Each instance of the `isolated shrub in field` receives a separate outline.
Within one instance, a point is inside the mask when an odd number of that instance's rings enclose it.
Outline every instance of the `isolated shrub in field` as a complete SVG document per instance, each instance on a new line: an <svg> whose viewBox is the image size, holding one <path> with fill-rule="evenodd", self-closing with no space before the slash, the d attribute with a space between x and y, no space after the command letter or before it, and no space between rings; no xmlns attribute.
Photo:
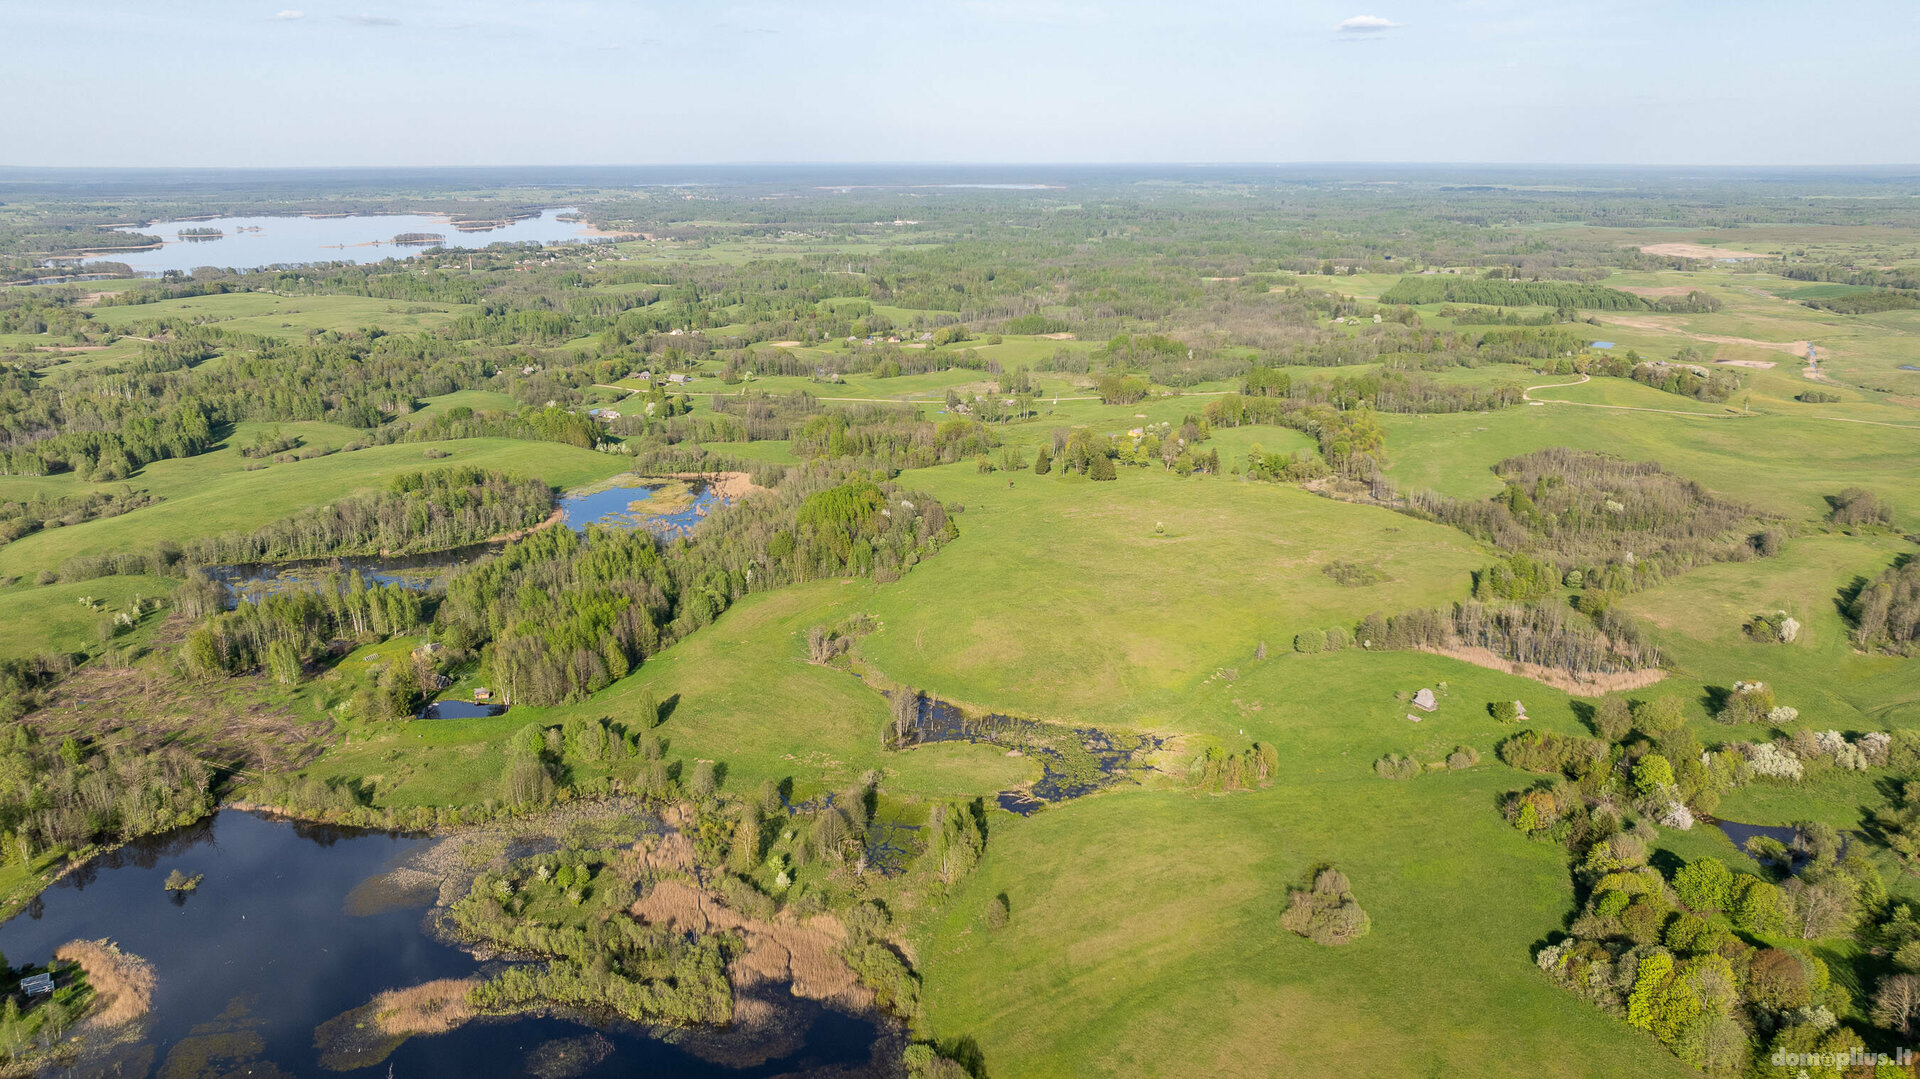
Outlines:
<svg viewBox="0 0 1920 1079"><path fill-rule="evenodd" d="M1510 723L1518 721L1521 716L1521 709L1520 702L1511 700L1491 701L1487 707L1492 718L1501 723Z"/></svg>
<svg viewBox="0 0 1920 1079"><path fill-rule="evenodd" d="M1792 643L1797 637L1802 625L1785 611L1759 612L1750 618L1743 628L1750 639L1760 643Z"/></svg>
<svg viewBox="0 0 1920 1079"><path fill-rule="evenodd" d="M1005 894L995 895L989 902L984 915L985 924L991 929L999 929L1004 927L1010 922L1010 908L1008 899Z"/></svg>
<svg viewBox="0 0 1920 1079"><path fill-rule="evenodd" d="M1850 487L1828 498L1830 508L1830 521L1842 527L1851 527L1860 525L1890 527L1893 521L1893 508L1881 501L1874 493L1858 487Z"/></svg>
<svg viewBox="0 0 1920 1079"><path fill-rule="evenodd" d="M1374 766L1376 773L1385 778L1394 779L1408 779L1420 774L1422 767L1418 761L1398 754L1389 754L1375 761Z"/></svg>
<svg viewBox="0 0 1920 1079"><path fill-rule="evenodd" d="M1476 750L1467 746L1458 746L1446 759L1446 766L1452 770L1460 770L1472 767L1478 764L1480 760L1480 756Z"/></svg>
<svg viewBox="0 0 1920 1079"><path fill-rule="evenodd" d="M1324 651L1326 647L1326 636L1323 631L1316 629L1311 629L1299 633L1294 640L1294 648L1296 652L1305 653L1316 653Z"/></svg>
<svg viewBox="0 0 1920 1079"><path fill-rule="evenodd" d="M1345 944L1364 936L1371 930L1370 918L1353 898L1348 878L1336 869L1329 867L1317 871L1310 887L1293 890L1290 894L1289 907L1280 919L1284 929L1323 945L1332 946Z"/></svg>
<svg viewBox="0 0 1920 1079"><path fill-rule="evenodd" d="M1721 709L1716 718L1721 722L1730 724L1755 723L1766 721L1776 705L1775 695L1771 687L1762 682L1736 681L1724 701Z"/></svg>

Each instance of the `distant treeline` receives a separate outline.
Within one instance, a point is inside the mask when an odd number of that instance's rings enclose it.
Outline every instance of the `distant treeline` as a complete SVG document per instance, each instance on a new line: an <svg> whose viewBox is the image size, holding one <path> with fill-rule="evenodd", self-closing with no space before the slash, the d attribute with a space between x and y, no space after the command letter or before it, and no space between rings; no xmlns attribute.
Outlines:
<svg viewBox="0 0 1920 1079"><path fill-rule="evenodd" d="M90 520L112 517L156 503L161 499L143 490L135 490L123 485L117 492L97 491L65 496L38 495L31 499L0 502L0 544L7 543L49 526L70 526Z"/></svg>
<svg viewBox="0 0 1920 1079"><path fill-rule="evenodd" d="M1920 272L1901 268L1859 267L1826 264L1781 263L1768 265L1764 268L1792 280L1844 284L1870 288L1880 288L1911 291L1920 289Z"/></svg>
<svg viewBox="0 0 1920 1079"><path fill-rule="evenodd" d="M1915 308L1920 307L1920 291L1897 289L1876 289L1871 291L1854 292L1830 297L1808 297L1800 301L1808 306L1829 310L1844 314L1862 314Z"/></svg>
<svg viewBox="0 0 1920 1079"><path fill-rule="evenodd" d="M1639 296L1598 285L1556 281L1525 281L1435 274L1404 277L1380 296L1380 303L1391 305L1405 304L1460 303L1507 307L1520 306L1616 311L1646 309L1651 305Z"/></svg>

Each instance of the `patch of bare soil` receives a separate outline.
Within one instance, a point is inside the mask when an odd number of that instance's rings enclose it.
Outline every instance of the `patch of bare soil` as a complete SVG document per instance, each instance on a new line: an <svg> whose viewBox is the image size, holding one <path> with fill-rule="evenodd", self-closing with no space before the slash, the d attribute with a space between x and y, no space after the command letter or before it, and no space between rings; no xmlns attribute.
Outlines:
<svg viewBox="0 0 1920 1079"><path fill-rule="evenodd" d="M1770 369L1776 366L1776 362L1766 361L1735 359L1715 361L1718 365L1735 366L1756 369Z"/></svg>
<svg viewBox="0 0 1920 1079"><path fill-rule="evenodd" d="M172 744L210 763L257 771L291 771L311 762L325 748L334 727L329 719L303 720L287 711L258 703L266 688L267 675L258 674L203 681L174 672L168 665L147 660L120 668L98 661L84 665L50 691L40 708L23 719L54 744L67 736L152 749ZM155 641L155 652L177 647L190 625L187 620L175 614L163 624Z"/></svg>
<svg viewBox="0 0 1920 1079"><path fill-rule="evenodd" d="M1421 651L1444 656L1493 670L1522 676L1576 696L1600 696L1611 692L1638 689L1657 683L1666 676L1666 671L1655 668L1609 674L1592 674L1576 675L1561 670L1509 660L1488 649L1455 645L1446 647L1424 647Z"/></svg>
<svg viewBox="0 0 1920 1079"><path fill-rule="evenodd" d="M1630 316L1609 314L1601 321L1611 324L1632 328L1673 334L1708 343L1746 346L1763 349L1788 352L1803 357L1812 343L1805 340L1783 342L1719 335L1688 332L1673 324L1675 318L1663 318L1651 316Z"/></svg>
<svg viewBox="0 0 1920 1079"><path fill-rule="evenodd" d="M714 473L673 473L670 478L705 483L711 491L723 499L736 500L767 489L754 483L749 472L718 472Z"/></svg>
<svg viewBox="0 0 1920 1079"><path fill-rule="evenodd" d="M1662 243L1650 245L1644 245L1640 248L1644 253L1657 256L1697 259L1763 259L1773 257L1767 254L1739 251L1689 243Z"/></svg>
<svg viewBox="0 0 1920 1079"><path fill-rule="evenodd" d="M857 1009L872 1007L874 993L860 983L839 953L846 932L833 917L821 914L803 922L784 914L771 921L757 920L725 906L717 897L685 881L666 879L658 881L630 910L641 921L702 934L725 932L738 934L746 944L745 952L732 962L728 973L736 988L745 989L772 983L790 983L793 995Z"/></svg>
<svg viewBox="0 0 1920 1079"><path fill-rule="evenodd" d="M1038 335L1045 339L1058 340L1076 340L1075 334L1071 332L1056 332L1046 334Z"/></svg>
<svg viewBox="0 0 1920 1079"><path fill-rule="evenodd" d="M150 1009L155 978L151 964L143 958L124 952L109 939L71 941L55 950L54 958L79 964L96 996L95 1003L86 1020L89 1025L100 1028L117 1027L145 1016Z"/></svg>
<svg viewBox="0 0 1920 1079"><path fill-rule="evenodd" d="M783 348L801 347L801 342L794 340L770 342L770 347Z"/></svg>

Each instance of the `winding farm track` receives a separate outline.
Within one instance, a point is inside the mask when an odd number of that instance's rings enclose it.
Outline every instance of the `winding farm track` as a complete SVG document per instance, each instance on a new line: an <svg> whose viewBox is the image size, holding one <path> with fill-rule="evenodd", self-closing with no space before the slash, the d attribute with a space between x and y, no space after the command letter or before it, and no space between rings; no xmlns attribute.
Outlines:
<svg viewBox="0 0 1920 1079"><path fill-rule="evenodd" d="M1699 419L1723 420L1744 418L1740 413L1713 413L1572 401L1556 399L1536 399L1531 396L1532 391L1581 385L1591 380L1591 375L1583 374L1574 382L1533 385L1523 388L1523 400L1531 404L1554 404L1622 411L1632 411L1673 415ZM1907 424L1830 416L1809 416L1803 418L1920 431L1920 424Z"/></svg>

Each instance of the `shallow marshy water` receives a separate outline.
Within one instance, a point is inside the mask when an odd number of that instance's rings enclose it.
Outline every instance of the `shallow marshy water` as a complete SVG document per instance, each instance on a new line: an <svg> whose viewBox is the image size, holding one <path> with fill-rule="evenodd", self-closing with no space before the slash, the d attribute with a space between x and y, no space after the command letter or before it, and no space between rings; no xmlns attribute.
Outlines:
<svg viewBox="0 0 1920 1079"><path fill-rule="evenodd" d="M304 825L231 809L188 829L123 848L61 881L0 929L0 948L13 963L43 962L63 942L106 937L151 962L158 977L151 1009L134 1038L83 1061L73 1075L207 1077L239 1074L266 1077L394 1076L398 1079L489 1076L588 1077L643 1075L663 1077L889 1075L897 1069L899 1046L887 1027L773 990L766 1003L778 1020L750 1031L651 1031L622 1023L595 1025L554 1017L474 1021L443 1034L413 1037L357 1068L354 1059L324 1062L315 1031L384 990L485 973L487 967L426 931L433 888L393 888L383 874L434 842L425 838ZM168 892L162 882L172 870L205 878L192 893Z"/></svg>

